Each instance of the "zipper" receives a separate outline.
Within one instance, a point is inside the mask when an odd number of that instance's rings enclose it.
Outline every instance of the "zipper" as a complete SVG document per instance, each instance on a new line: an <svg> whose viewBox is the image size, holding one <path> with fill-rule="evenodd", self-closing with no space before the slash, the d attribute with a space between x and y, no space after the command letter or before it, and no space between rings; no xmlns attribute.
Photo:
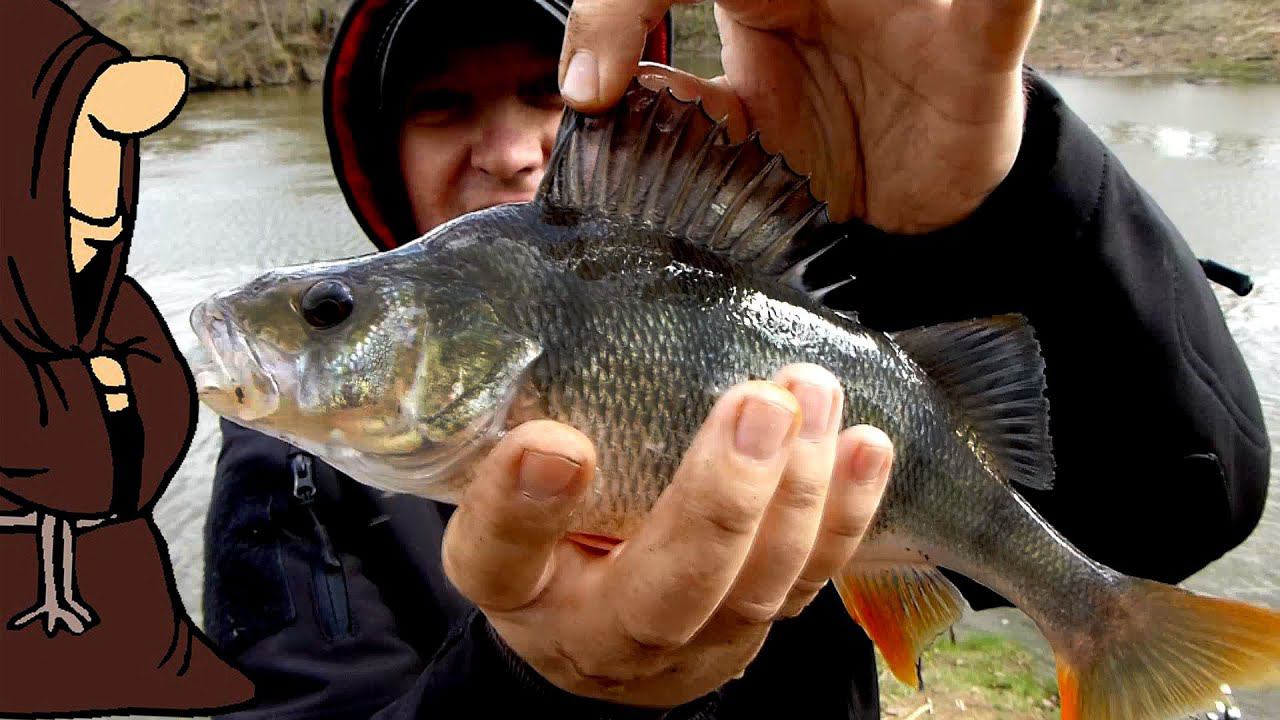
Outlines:
<svg viewBox="0 0 1280 720"><path fill-rule="evenodd" d="M319 563L312 563L313 585L317 610L327 635L331 638L345 637L351 633L351 617L345 576L341 562L334 549L330 536L315 512L314 503L317 488L314 479L313 457L308 454L300 453L292 456L290 462L293 484L293 496L310 520L314 537L319 547Z"/></svg>

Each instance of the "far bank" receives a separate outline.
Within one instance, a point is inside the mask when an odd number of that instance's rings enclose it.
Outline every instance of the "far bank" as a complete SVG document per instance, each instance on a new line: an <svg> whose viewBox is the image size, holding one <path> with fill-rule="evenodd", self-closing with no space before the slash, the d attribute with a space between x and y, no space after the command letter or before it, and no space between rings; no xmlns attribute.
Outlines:
<svg viewBox="0 0 1280 720"><path fill-rule="evenodd" d="M1273 0L1042 0L1041 14L1028 54L1029 63L1040 70L1094 76L1146 76L1184 79L1189 81L1250 82L1280 82L1280 3ZM688 54L717 53L719 44L710 4L676 7L677 44Z"/></svg>
<svg viewBox="0 0 1280 720"><path fill-rule="evenodd" d="M1214 82L1280 82L1280 3L1273 0L1044 0L1039 24L1029 52L1030 63L1043 70L1076 74L1158 76ZM136 55L165 54L181 58L191 70L192 89L241 88L317 81L322 77L328 50L350 0L71 0L71 5L98 28L127 46ZM675 7L677 57L712 56L720 50L710 2Z"/></svg>

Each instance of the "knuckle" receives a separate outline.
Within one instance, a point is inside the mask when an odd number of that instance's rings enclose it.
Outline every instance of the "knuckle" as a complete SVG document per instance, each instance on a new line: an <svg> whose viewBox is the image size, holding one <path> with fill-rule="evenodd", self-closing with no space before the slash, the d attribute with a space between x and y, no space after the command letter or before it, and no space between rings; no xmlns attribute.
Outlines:
<svg viewBox="0 0 1280 720"><path fill-rule="evenodd" d="M513 546L494 539L483 532L473 532L475 519L471 518L466 527L451 525L445 536L441 551L442 566L446 576L459 592L478 606L489 609L511 611L532 604L540 594L532 590L536 581L527 567L511 566ZM549 557L544 575L550 573L553 559Z"/></svg>
<svg viewBox="0 0 1280 720"><path fill-rule="evenodd" d="M647 624L627 620L623 615L618 622L623 637L627 643L637 650L647 653L666 653L684 646L688 641L688 636L672 628L653 627Z"/></svg>
<svg viewBox="0 0 1280 720"><path fill-rule="evenodd" d="M775 573L793 573L799 570L813 552L816 533L796 531L792 532L766 527L753 545L751 562L757 578L776 577ZM747 578L744 572L743 579Z"/></svg>
<svg viewBox="0 0 1280 720"><path fill-rule="evenodd" d="M787 599L780 608L777 615L777 619L788 619L796 617L804 611L817 595L817 591L809 593L795 593Z"/></svg>
<svg viewBox="0 0 1280 720"><path fill-rule="evenodd" d="M474 590L472 574L466 571L471 564L467 562L465 544L452 539L450 534L446 534L445 540L442 548L442 565L446 576L464 596L471 597Z"/></svg>
<svg viewBox="0 0 1280 720"><path fill-rule="evenodd" d="M736 616L739 620L751 625L764 625L772 622L777 618L785 599L773 600L763 600L747 597L735 597L726 601L723 610Z"/></svg>
<svg viewBox="0 0 1280 720"><path fill-rule="evenodd" d="M817 475L802 474L788 478L782 483L776 496L772 504L785 509L808 513L821 510L825 505L829 486Z"/></svg>
<svg viewBox="0 0 1280 720"><path fill-rule="evenodd" d="M636 17L641 30L646 32L657 25L662 19L666 10L661 7L659 3L652 2L642 3Z"/></svg>
<svg viewBox="0 0 1280 720"><path fill-rule="evenodd" d="M874 511L856 510L851 510L847 512L835 513L828 517L824 525L825 531L837 541L855 543L859 542L866 532L874 517Z"/></svg>
<svg viewBox="0 0 1280 720"><path fill-rule="evenodd" d="M792 595L799 598L807 598L806 603L826 586L829 578L825 577L818 578L803 576L798 578L792 589Z"/></svg>
<svg viewBox="0 0 1280 720"><path fill-rule="evenodd" d="M516 613L538 604L544 597L551 586L545 582L536 583L531 589L527 581L531 578L525 578L518 584L511 584L474 572L463 570L467 566L446 561L445 574L461 595L485 611L503 613Z"/></svg>
<svg viewBox="0 0 1280 720"><path fill-rule="evenodd" d="M715 536L734 538L753 535L760 516L760 502L755 498L743 493L726 493L710 499L693 508L696 517L700 518L708 530Z"/></svg>
<svg viewBox="0 0 1280 720"><path fill-rule="evenodd" d="M468 522L459 529L467 537L458 540L464 540L468 550L474 554L483 550L492 551L500 549L516 549L534 540L527 518L515 515L507 515L494 511L505 509L500 505L482 505L472 509L467 518Z"/></svg>

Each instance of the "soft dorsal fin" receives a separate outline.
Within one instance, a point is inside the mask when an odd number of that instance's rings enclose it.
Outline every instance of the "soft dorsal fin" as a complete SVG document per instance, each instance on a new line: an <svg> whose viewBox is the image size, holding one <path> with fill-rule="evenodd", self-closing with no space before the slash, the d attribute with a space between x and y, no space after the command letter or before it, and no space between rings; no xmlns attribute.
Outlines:
<svg viewBox="0 0 1280 720"><path fill-rule="evenodd" d="M1016 314L952 323L909 330L891 335L892 340L936 381L967 420L1005 478L1032 488L1047 490L1052 487L1054 468L1048 416L1048 400L1045 394L1044 362L1033 330L1024 317Z"/></svg>
<svg viewBox="0 0 1280 720"><path fill-rule="evenodd" d="M634 81L614 109L600 116L587 116L571 110L565 113L547 170L535 199L549 210L603 214L686 240L696 246L727 257L759 274L803 290L801 279L807 263L835 243L825 205L812 196L808 178L794 173L780 156L766 153L755 134L743 143L729 144L723 122L714 121L699 102L680 101L667 89L653 92Z"/></svg>

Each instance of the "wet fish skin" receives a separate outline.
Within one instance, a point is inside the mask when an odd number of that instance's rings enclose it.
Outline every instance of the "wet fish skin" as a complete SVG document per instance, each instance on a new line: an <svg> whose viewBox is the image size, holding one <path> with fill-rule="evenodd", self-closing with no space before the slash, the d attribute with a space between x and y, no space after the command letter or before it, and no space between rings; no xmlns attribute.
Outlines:
<svg viewBox="0 0 1280 720"><path fill-rule="evenodd" d="M220 412L309 449L361 481L451 502L458 500L474 464L511 423L544 416L579 427L596 445L599 462L593 488L576 517L576 531L626 539L656 501L719 393L742 380L769 377L782 365L807 361L827 367L844 381L845 423L877 425L895 442L895 471L857 557L835 582L852 615L877 642L898 678L911 683L922 645L959 616L963 598L937 568L948 567L996 590L1032 616L1056 650L1065 718L1160 718L1212 698L1220 682L1280 681L1280 614L1124 576L1090 560L1052 529L1008 483L1047 487L1052 473L1042 362L1030 328L1020 318L1006 317L884 335L822 306L794 283L822 239L822 220L793 174L757 147L725 146L674 100L633 88L619 113L598 122L569 114L538 200L465 216L394 252L279 272L207 302L192 317L217 361L202 397ZM297 311L308 290L336 279L354 298L352 315L332 328L310 328Z"/></svg>
<svg viewBox="0 0 1280 720"><path fill-rule="evenodd" d="M580 230L567 238L558 234L541 250L527 244L539 220L526 209L501 211L501 222L484 221L471 231L464 223L454 228L462 257L437 262L470 268L479 282L504 277L487 291L493 293L522 277L542 279L521 289L528 303L503 304L506 321L516 333L537 337L543 353L532 366L529 389L541 401L540 415L580 428L597 446L596 482L574 530L618 539L630 536L670 481L689 443L721 392L739 382L769 377L786 363L811 362L827 368L844 380L844 427L866 422L883 430L895 443L895 470L864 543L863 555L946 565L996 590L1021 607L1035 606L1053 627L1081 627L1106 608L1119 577L1073 550L971 447L963 430L968 425L922 369L884 335L841 317L798 294L781 292L709 257L676 257L675 244L610 226L607 220L577 220ZM1061 588L1070 587L1093 600L1067 599Z"/></svg>

